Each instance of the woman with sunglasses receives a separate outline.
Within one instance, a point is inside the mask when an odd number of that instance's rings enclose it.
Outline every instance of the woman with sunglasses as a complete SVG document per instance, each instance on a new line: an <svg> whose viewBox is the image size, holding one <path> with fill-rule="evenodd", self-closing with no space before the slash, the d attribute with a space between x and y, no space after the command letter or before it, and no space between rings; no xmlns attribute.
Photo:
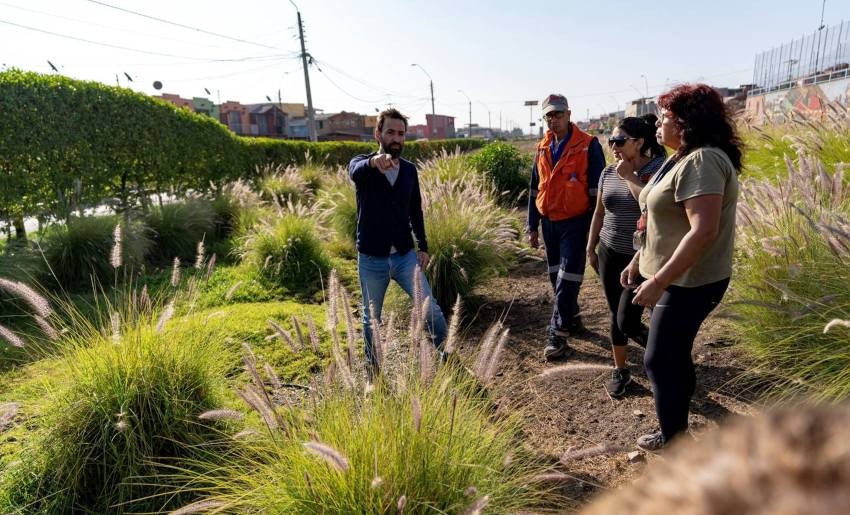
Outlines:
<svg viewBox="0 0 850 515"><path fill-rule="evenodd" d="M657 124L659 141L675 152L644 188L639 197L642 213L638 236L643 245L620 278L624 287L636 288L633 301L636 305L653 307L644 362L652 387L660 431L638 438L638 446L648 450L658 450L687 430L690 399L695 389L695 372L691 354L694 340L703 321L722 299L731 277L738 188L737 175L741 168L742 145L722 97L712 87L702 84L679 86L660 96L661 119Z"/></svg>
<svg viewBox="0 0 850 515"><path fill-rule="evenodd" d="M655 139L655 115L648 115L642 118L628 117L622 120L613 131L608 143L617 161L603 170L599 180L598 194L586 251L588 261L593 269L599 274L610 311L610 335L615 367L605 388L612 397L622 397L632 379L627 364L627 343L630 338L645 347L648 329L641 321L643 307L632 303L634 289L623 287L620 282L620 273L631 261L635 253L633 235L640 216L640 209L637 199L644 186L663 163L666 156L665 148Z"/></svg>

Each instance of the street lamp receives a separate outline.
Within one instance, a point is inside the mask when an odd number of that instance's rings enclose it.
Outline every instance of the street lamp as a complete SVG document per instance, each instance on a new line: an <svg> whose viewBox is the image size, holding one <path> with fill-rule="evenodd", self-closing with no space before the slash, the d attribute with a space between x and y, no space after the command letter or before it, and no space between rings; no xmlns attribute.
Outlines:
<svg viewBox="0 0 850 515"><path fill-rule="evenodd" d="M432 127L431 134L433 137L436 133L435 104L434 99L434 95L433 80L426 70L420 65L416 63L412 63L410 66L417 67L423 71L429 79L431 97L432 111Z"/></svg>
<svg viewBox="0 0 850 515"><path fill-rule="evenodd" d="M469 131L468 135L471 139L472 135L472 103L470 98L463 90L459 89L458 88L458 92L462 93L467 99L468 100L469 110Z"/></svg>
<svg viewBox="0 0 850 515"><path fill-rule="evenodd" d="M483 106L484 106L487 111L488 115L488 135L492 132L491 117L491 112L489 108L484 102L479 100L478 102Z"/></svg>

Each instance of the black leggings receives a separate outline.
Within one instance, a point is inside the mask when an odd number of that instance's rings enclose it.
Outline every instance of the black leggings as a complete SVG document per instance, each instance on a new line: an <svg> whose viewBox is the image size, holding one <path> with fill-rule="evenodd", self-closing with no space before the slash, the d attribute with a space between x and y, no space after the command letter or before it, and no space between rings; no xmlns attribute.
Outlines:
<svg viewBox="0 0 850 515"><path fill-rule="evenodd" d="M647 334L647 328L641 321L643 307L632 303L634 295L634 290L621 287L620 275L630 262L633 256L617 252L600 242L597 249L599 264L599 273L611 314L610 329L610 339L613 346L627 346L629 336L645 343Z"/></svg>
<svg viewBox="0 0 850 515"><path fill-rule="evenodd" d="M648 342L644 358L645 369L652 385L657 415L665 441L669 441L678 434L687 430L690 399L694 392L696 383L695 371L691 355L694 340L703 321L722 299L729 283L729 278L697 287L669 286L652 311L650 322Z"/></svg>

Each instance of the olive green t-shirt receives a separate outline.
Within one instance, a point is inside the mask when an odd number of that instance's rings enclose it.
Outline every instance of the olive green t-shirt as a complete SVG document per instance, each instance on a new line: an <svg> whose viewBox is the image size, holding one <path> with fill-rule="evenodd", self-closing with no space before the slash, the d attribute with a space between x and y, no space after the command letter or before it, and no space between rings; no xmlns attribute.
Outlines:
<svg viewBox="0 0 850 515"><path fill-rule="evenodd" d="M723 195L718 237L708 246L695 264L671 284L678 286L697 287L731 277L738 191L737 173L728 156L721 150L711 147L704 147L693 151L684 157L656 182L652 181L642 190L639 200L642 210L646 209L646 239L642 248L639 262L641 275L647 278L657 273L672 256L675 250L691 227L684 206L684 200L704 195L717 194Z"/></svg>

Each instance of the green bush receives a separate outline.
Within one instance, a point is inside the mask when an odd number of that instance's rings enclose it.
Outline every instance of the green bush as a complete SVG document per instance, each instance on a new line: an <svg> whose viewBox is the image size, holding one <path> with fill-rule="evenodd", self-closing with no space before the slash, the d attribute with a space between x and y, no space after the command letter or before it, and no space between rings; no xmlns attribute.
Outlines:
<svg viewBox="0 0 850 515"><path fill-rule="evenodd" d="M282 286L288 293L303 296L310 296L320 290L323 280L327 277L330 270L329 259L317 233L318 228L312 219L293 213L284 213L267 224L258 225L244 240L241 247L242 259L253 267L261 277L272 284Z"/></svg>
<svg viewBox="0 0 850 515"><path fill-rule="evenodd" d="M150 232L140 221L120 222L121 230L122 250L121 269L116 272L110 260L114 244L114 230L120 219L115 216L93 216L79 218L74 216L65 224L56 224L47 228L41 243L45 260L50 268L51 278L46 280L48 284L53 277L62 287L70 289L92 289L92 277L103 284L111 284L117 273L122 275L124 270L139 272L152 248L153 242Z"/></svg>
<svg viewBox="0 0 850 515"><path fill-rule="evenodd" d="M484 148L468 157L470 164L481 173L488 177L498 192L504 195L503 203L513 205L520 201L523 194L528 187L532 165L532 159L530 155L523 153L514 146L504 142L494 142L487 144Z"/></svg>
<svg viewBox="0 0 850 515"><path fill-rule="evenodd" d="M445 182L473 180L476 177L480 176L477 170L470 163L471 156L466 156L458 152L450 153L444 151L438 155L426 160L420 161L420 172L423 182L427 183L434 182Z"/></svg>
<svg viewBox="0 0 850 515"><path fill-rule="evenodd" d="M216 210L212 201L200 199L177 202L153 208L146 216L145 221L153 234L155 243L150 256L152 261L161 264L170 263L176 257L180 258L184 263L193 263L196 257L198 242L203 241L207 244L213 242L216 229Z"/></svg>
<svg viewBox="0 0 850 515"><path fill-rule="evenodd" d="M187 496L166 495L175 487L166 485L160 478L169 465L191 466L187 460L213 450L213 441L219 438L218 430L198 419L199 413L222 406L225 372L236 360L222 345L222 337L208 328L208 321L197 320L161 334L149 326L123 328L126 332L114 339L95 330L88 334L74 334L72 346L59 369L53 371L54 385L46 384L44 411L39 417L41 425L18 457L19 461L0 480L0 511L7 513L118 513L166 510L186 502Z"/></svg>
<svg viewBox="0 0 850 515"><path fill-rule="evenodd" d="M338 254L352 258L356 257L355 243L356 245L357 211L356 197L353 184L344 184L321 191L316 206L325 213L325 221L334 234L334 240L332 246Z"/></svg>
<svg viewBox="0 0 850 515"><path fill-rule="evenodd" d="M424 214L431 262L426 270L433 293L440 306L445 309L453 304L457 295L468 297L482 278L490 277L506 270L521 252L511 215L495 203L489 188L474 182L453 183L433 183L423 194L426 200Z"/></svg>
<svg viewBox="0 0 850 515"><path fill-rule="evenodd" d="M738 253L729 308L734 315L733 326L743 347L756 362L753 373L770 378L775 386L768 394L781 397L802 394L824 400L844 399L850 396L850 355L847 329L839 326L825 333L826 325L833 319L850 320L850 223L850 205L840 173L826 174L819 162L799 156L799 167L789 163L785 177L777 173L775 182L750 180L742 184L742 201L739 205Z"/></svg>

